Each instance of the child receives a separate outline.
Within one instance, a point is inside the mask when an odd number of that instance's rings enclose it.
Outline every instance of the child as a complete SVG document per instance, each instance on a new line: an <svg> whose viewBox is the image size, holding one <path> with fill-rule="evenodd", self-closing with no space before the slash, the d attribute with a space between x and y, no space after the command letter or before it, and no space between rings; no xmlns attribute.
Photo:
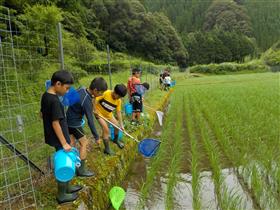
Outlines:
<svg viewBox="0 0 280 210"><path fill-rule="evenodd" d="M109 144L109 129L107 124L105 120L99 117L98 115L101 115L113 123L121 127L121 129L124 129L121 112L121 98L123 98L127 93L127 89L125 85L121 84L117 84L114 89L114 91L110 90L105 91L104 94L96 99L96 117L103 131L103 142L105 147L104 152L104 153L108 155L112 155L115 153L110 149ZM125 146L119 141L118 140L118 131L116 128L114 133L113 142L117 144L120 149L121 149ZM116 111L117 117L117 121L115 118L112 113L115 109Z"/></svg>
<svg viewBox="0 0 280 210"><path fill-rule="evenodd" d="M140 115L142 111L143 107L143 100L144 100L143 96L145 92L145 91L149 89L149 85L150 84L146 83L141 84L140 77L141 70L135 69L133 71L133 76L129 79L128 83L128 87L130 95L130 102L132 105L133 110L132 117L132 124L135 125L139 125L140 123Z"/></svg>
<svg viewBox="0 0 280 210"><path fill-rule="evenodd" d="M140 84L141 84L140 78L141 74L141 70L136 68L135 67L132 71L132 76L133 77L129 78L127 87L128 87L129 96L129 100L132 105L133 112L132 115L132 124L137 124L135 123L139 122L140 116L141 111L142 113L142 99L141 95L137 94L136 90L135 85Z"/></svg>
<svg viewBox="0 0 280 210"><path fill-rule="evenodd" d="M169 74L167 74L164 79L164 89L167 90L170 88L171 84L171 78Z"/></svg>
<svg viewBox="0 0 280 210"><path fill-rule="evenodd" d="M58 96L62 96L70 89L70 85L74 82L73 78L70 72L64 70L62 71L58 71L53 74L51 80L51 85L49 89L42 95L41 102L41 113L43 121L44 133L45 138L45 142L56 149L56 151L63 149L67 152L71 150L70 139L67 122L65 117L64 108L60 101ZM78 196L76 192L83 188L80 186L69 186L69 182L61 182L57 181L58 189L57 199L58 203L63 203L72 201L76 200Z"/></svg>
<svg viewBox="0 0 280 210"><path fill-rule="evenodd" d="M93 104L94 106L93 100L95 97L102 96L103 92L107 90L107 84L105 80L101 77L96 77L98 78L93 79L89 87L90 88L81 87L77 91L80 96L80 101L70 106L69 107L66 114L67 116L67 121L70 135L71 139L71 145L75 147L75 138L79 141L80 146L80 150L81 166L77 170L77 176L88 177L94 176L94 173L86 169L85 162L87 155L87 147L89 142L84 133L84 131L81 125L82 120L84 115L86 115L87 121L95 140L99 143L99 138L98 134L94 125L93 114Z"/></svg>

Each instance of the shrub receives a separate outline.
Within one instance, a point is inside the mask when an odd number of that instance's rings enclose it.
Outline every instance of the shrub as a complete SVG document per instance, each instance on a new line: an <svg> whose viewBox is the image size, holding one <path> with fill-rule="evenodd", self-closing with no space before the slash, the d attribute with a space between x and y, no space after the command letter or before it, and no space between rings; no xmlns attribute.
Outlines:
<svg viewBox="0 0 280 210"><path fill-rule="evenodd" d="M189 71L192 72L200 73L219 74L224 74L228 72L237 72L246 70L258 72L263 71L267 71L270 69L260 60L254 60L249 62L240 64L238 63L230 62L218 64L198 65L193 66L189 68Z"/></svg>

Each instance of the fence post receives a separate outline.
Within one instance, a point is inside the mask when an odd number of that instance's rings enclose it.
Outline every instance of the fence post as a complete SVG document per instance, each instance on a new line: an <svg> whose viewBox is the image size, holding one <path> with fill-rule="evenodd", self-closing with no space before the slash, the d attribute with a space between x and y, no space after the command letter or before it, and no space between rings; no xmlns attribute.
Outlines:
<svg viewBox="0 0 280 210"><path fill-rule="evenodd" d="M112 85L111 74L110 59L110 49L108 44L107 47L107 54L108 68L109 74L110 88L112 91Z"/></svg>
<svg viewBox="0 0 280 210"><path fill-rule="evenodd" d="M58 36L59 52L59 58L61 66L61 70L64 70L64 56L63 47L62 38L62 34L61 23L58 23L58 27L57 28L58 32Z"/></svg>

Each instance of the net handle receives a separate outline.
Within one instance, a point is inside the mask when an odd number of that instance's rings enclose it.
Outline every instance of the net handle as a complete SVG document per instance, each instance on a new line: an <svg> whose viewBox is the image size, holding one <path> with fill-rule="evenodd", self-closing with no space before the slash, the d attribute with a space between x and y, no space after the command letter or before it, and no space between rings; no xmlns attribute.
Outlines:
<svg viewBox="0 0 280 210"><path fill-rule="evenodd" d="M118 126L107 119L101 115L100 115L96 113L95 112L96 115L104 120L108 123L112 125L114 127L123 132L124 134L132 139L138 143L139 143L139 139L138 141L135 137L132 136L124 130L122 129Z"/></svg>

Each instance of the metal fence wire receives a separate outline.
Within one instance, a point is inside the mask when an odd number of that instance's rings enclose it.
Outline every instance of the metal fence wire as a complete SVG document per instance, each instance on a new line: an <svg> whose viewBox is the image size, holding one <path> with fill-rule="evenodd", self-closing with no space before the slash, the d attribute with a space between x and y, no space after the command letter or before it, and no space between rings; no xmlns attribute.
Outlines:
<svg viewBox="0 0 280 210"><path fill-rule="evenodd" d="M37 207L35 196L30 166L29 162L22 161L24 157L28 159L28 151L27 144L28 138L26 134L24 126L25 118L25 113L21 91L19 75L17 68L16 56L11 17L7 8L1 7L0 14L0 33L0 93L0 141L1 139L0 148L0 209L33 209Z"/></svg>

